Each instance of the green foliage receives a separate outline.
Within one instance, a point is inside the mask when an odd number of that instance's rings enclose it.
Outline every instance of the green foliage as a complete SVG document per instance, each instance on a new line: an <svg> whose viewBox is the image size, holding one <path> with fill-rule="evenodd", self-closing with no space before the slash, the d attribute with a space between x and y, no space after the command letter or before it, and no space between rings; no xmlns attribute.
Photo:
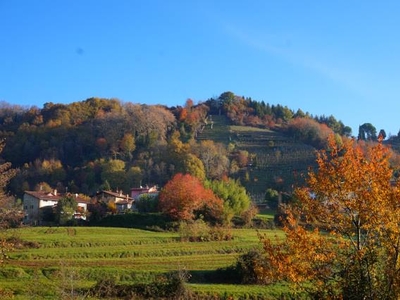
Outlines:
<svg viewBox="0 0 400 300"><path fill-rule="evenodd" d="M140 213L154 213L158 211L158 196L155 196L147 194L141 194L135 201L135 207L138 211Z"/></svg>
<svg viewBox="0 0 400 300"><path fill-rule="evenodd" d="M102 167L103 169L101 176L103 182L108 182L112 190L124 188L126 188L125 184L126 180L125 175L126 174L125 169L125 162L121 160L117 159L113 159L103 163Z"/></svg>
<svg viewBox="0 0 400 300"><path fill-rule="evenodd" d="M278 207L279 203L279 193L278 191L271 188L268 188L265 193L265 197L264 199L267 204L268 204L269 208L276 210Z"/></svg>
<svg viewBox="0 0 400 300"><path fill-rule="evenodd" d="M65 225L73 221L75 211L77 210L77 204L76 200L73 195L66 195L59 200L56 207L55 219L58 224L61 225Z"/></svg>
<svg viewBox="0 0 400 300"><path fill-rule="evenodd" d="M136 228L154 230L158 229L162 230L166 230L170 225L171 220L167 217L159 213L134 213L121 214L104 216L100 218L91 218L91 224L94 226L119 227L128 228ZM151 203L148 205L151 206ZM153 200L156 201L156 199Z"/></svg>
<svg viewBox="0 0 400 300"><path fill-rule="evenodd" d="M377 139L377 131L375 127L370 123L364 123L364 124L359 126L359 130L358 137L359 140L371 140L376 141Z"/></svg>
<svg viewBox="0 0 400 300"><path fill-rule="evenodd" d="M191 293L186 284L186 283L191 276L184 271L178 271L163 275L158 275L152 282L132 284L118 284L115 279L111 278L102 279L97 282L94 287L91 288L89 294L97 298L126 298L139 297L143 299L191 299Z"/></svg>
<svg viewBox="0 0 400 300"><path fill-rule="evenodd" d="M247 193L245 188L242 186L238 180L230 179L225 180L217 180L209 181L205 184L220 198L224 201L224 209L225 221L229 223L233 216L239 216L250 208L251 200Z"/></svg>
<svg viewBox="0 0 400 300"><path fill-rule="evenodd" d="M189 153L185 156L184 161L184 172L193 176L203 181L206 179L206 173L203 162L196 156L190 153Z"/></svg>
<svg viewBox="0 0 400 300"><path fill-rule="evenodd" d="M220 229L225 234L230 233L234 239L194 243L181 241L179 233L172 231L154 231L125 228L104 227L26 227L17 230L17 234L20 238L19 244L36 241L36 245L22 247L16 252L10 252L10 259L1 271L2 288L11 291L21 299L27 299L34 295L38 298L61 299L59 292L71 294L73 288L77 297L86 295L100 280L109 279L117 286L124 287L125 291L133 287L150 292L161 289L173 276L181 274L191 276L185 286L194 292L201 298L213 297L217 298L232 295L240 300L244 294L250 299L271 299L271 292L283 291L280 287L260 287L240 286L231 284L220 287L221 279L215 278L216 270L234 265L238 257L256 247L259 242L256 231L248 229ZM126 220L126 225L138 218L137 224L147 222L138 214L132 214L131 218ZM259 230L269 236L281 235L280 231ZM152 285L158 280L160 285ZM196 284L201 282L202 288ZM213 273L212 277L205 275Z"/></svg>
<svg viewBox="0 0 400 300"><path fill-rule="evenodd" d="M203 219L199 219L192 222L179 222L178 232L180 236L183 241L197 242L218 241L225 241L230 240L233 238L232 234L228 228L220 226L209 226Z"/></svg>

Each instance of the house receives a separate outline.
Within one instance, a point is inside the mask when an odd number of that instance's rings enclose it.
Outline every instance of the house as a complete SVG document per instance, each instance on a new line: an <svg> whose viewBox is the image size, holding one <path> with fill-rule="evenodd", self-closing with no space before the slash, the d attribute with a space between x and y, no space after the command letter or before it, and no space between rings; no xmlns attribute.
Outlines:
<svg viewBox="0 0 400 300"><path fill-rule="evenodd" d="M56 206L58 202L62 197L71 195L73 194L60 194L55 190L51 192L39 191L25 191L23 198L24 223L29 224L36 225L41 224L42 219L41 216L41 210L46 207L51 208ZM77 194L73 195L76 199L78 206L78 211L76 215L81 217L82 219L83 213L87 211L87 205L89 201L86 199L81 197Z"/></svg>
<svg viewBox="0 0 400 300"><path fill-rule="evenodd" d="M115 204L117 212L122 212L126 210L131 209L134 199L127 194L125 195L124 195L121 190L120 192L115 192L102 190L102 191L96 193L96 195L91 199L100 202L107 203L105 204L113 203Z"/></svg>
<svg viewBox="0 0 400 300"><path fill-rule="evenodd" d="M159 192L158 191L157 186L152 186L154 187L147 187L131 188L131 197L134 199L138 199L139 196L143 194L146 194L154 196L158 195Z"/></svg>
<svg viewBox="0 0 400 300"><path fill-rule="evenodd" d="M147 187L131 188L131 197L135 200L135 204L136 205L132 206L132 210L137 210L137 208L136 204L137 204L140 202L141 198L145 196L154 197L158 196L159 192L156 185L152 187Z"/></svg>

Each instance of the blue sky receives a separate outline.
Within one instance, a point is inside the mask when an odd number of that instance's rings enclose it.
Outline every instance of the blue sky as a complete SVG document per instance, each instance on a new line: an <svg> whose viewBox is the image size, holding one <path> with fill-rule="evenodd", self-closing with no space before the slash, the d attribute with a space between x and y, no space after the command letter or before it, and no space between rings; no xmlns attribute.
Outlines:
<svg viewBox="0 0 400 300"><path fill-rule="evenodd" d="M370 121L378 130L385 129L387 134L397 134L400 128L400 102L397 98L400 94L400 1L355 1L213 0L120 0L116 1L88 0L0 0L0 100L13 104L42 107L45 102L69 103L93 97L117 98L127 102L181 106L189 97L196 102L217 96L226 91L268 103L285 105L294 110L301 109L315 115L332 115L353 129L353 135L357 134L359 125Z"/></svg>

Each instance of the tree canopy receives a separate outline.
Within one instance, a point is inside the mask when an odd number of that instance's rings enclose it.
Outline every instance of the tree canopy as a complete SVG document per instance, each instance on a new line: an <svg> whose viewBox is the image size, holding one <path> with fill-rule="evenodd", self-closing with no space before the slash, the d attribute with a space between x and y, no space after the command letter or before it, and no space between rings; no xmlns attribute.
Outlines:
<svg viewBox="0 0 400 300"><path fill-rule="evenodd" d="M178 173L164 186L159 195L159 207L161 211L175 220L189 221L203 216L207 220L211 221L220 220L223 208L223 201L214 194L211 189L205 188L200 180L192 175L186 174Z"/></svg>
<svg viewBox="0 0 400 300"><path fill-rule="evenodd" d="M347 140L339 146L331 136L328 150L321 150L318 154L318 170L310 172L306 187L299 188L295 191L296 203L285 210L286 220L286 240L275 243L266 237L262 238L268 267L260 267L259 274L272 280L287 280L308 291L316 297L325 298L370 299L398 299L400 292L400 204L400 182L393 182L393 173L389 161L391 152L380 143L363 148L352 140Z"/></svg>

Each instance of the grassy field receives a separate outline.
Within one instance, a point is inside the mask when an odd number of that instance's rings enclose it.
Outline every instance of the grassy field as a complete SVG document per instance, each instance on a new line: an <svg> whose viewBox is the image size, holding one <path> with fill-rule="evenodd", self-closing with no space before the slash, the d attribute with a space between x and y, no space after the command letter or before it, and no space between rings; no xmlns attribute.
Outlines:
<svg viewBox="0 0 400 300"><path fill-rule="evenodd" d="M178 233L166 232L155 232L136 229L88 227L34 227L14 230L13 235L26 242L31 242L31 248L23 247L10 253L9 258L0 269L0 288L8 290L12 290L14 294L14 299L56 299L60 297L60 291L70 291L76 289L92 287L98 281L105 278L112 278L121 283L145 283L155 279L157 275L177 270L185 270L191 273L196 274L188 284L189 288L199 295L219 295L223 298L234 297L231 299L265 299L274 298L279 291L279 287L241 286L206 284L202 282L196 282L196 278L201 278L201 274L214 271L234 264L239 255L260 246L258 240L257 231L253 229L232 229L234 239L229 241L209 242L182 242ZM283 234L279 231L261 230L260 233L272 236Z"/></svg>

